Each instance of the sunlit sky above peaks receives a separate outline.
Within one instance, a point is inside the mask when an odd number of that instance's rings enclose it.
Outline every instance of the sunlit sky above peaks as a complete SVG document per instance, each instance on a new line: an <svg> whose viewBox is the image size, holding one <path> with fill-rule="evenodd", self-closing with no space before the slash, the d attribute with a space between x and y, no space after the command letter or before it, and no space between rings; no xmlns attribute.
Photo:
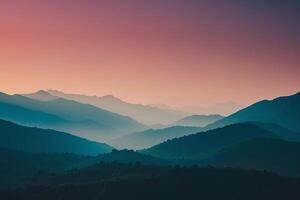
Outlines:
<svg viewBox="0 0 300 200"><path fill-rule="evenodd" d="M2 92L13 93L31 92L41 89L56 89L68 92L102 96L109 93L131 102L149 104L163 103L176 106L191 105L206 105L219 102L233 101L245 105L261 99L291 94L300 91L300 2L295 0L184 0L35 0L1 0L0 5L0 86Z"/></svg>

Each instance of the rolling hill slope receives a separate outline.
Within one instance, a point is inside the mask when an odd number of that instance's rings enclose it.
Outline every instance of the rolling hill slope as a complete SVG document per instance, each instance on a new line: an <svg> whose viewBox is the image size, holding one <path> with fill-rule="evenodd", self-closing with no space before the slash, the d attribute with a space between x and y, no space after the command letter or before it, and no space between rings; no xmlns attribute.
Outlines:
<svg viewBox="0 0 300 200"><path fill-rule="evenodd" d="M300 143L294 142L289 142L282 140L266 138L259 138L247 141L246 141L224 149L204 162L205 163L213 166L220 167L232 167L263 170L272 171L283 175L296 176L300 176Z"/></svg>
<svg viewBox="0 0 300 200"><path fill-rule="evenodd" d="M256 138L279 138L277 135L269 131L259 127L252 123L243 123L230 125L225 127L190 135L175 139L159 144L148 149L142 150L141 152L152 155L152 156L161 157L167 159L184 159L199 160L207 158L211 156L217 152L222 149L244 141Z"/></svg>

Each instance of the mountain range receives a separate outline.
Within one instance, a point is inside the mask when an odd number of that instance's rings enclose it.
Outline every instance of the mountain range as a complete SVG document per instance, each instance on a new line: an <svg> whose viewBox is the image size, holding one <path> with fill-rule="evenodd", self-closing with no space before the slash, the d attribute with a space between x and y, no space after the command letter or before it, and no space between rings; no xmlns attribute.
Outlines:
<svg viewBox="0 0 300 200"><path fill-rule="evenodd" d="M189 114L187 113L170 109L161 109L154 106L138 104L134 104L123 101L122 100L111 95L102 96L102 97L82 95L78 94L68 94L60 91L54 90L42 91L42 90L35 93L29 94L21 94L31 98L46 101L61 98L72 100L83 103L92 105L97 107L111 112L118 113L125 116L128 116L142 123L147 125L160 124L167 124L172 123L177 120Z"/></svg>
<svg viewBox="0 0 300 200"><path fill-rule="evenodd" d="M19 95L8 95L0 92L0 102L3 113L0 114L2 119L10 120L14 122L32 126L42 126L42 128L46 128L57 129L57 130L70 132L80 136L99 141L104 141L123 134L142 130L146 128L145 126L130 118L119 114L113 113L97 107L87 104L83 104L75 101L58 98L53 100L45 101L36 100Z"/></svg>
<svg viewBox="0 0 300 200"><path fill-rule="evenodd" d="M272 171L284 176L300 176L300 166L299 162L300 152L299 110L300 100L300 93L271 100L260 101L226 117L218 115L198 115L186 116L170 124L162 125L163 128L151 129L129 117L117 113L113 113L100 107L56 96L46 91L40 91L36 93L23 96L0 93L0 120L0 137L0 158L5 171L11 165L25 166L13 169L10 174L15 173L17 178L38 173L42 170L59 173L63 170L70 169L74 167L82 169L98 163L133 163L145 165L167 166L168 165L191 166L195 164L205 167L209 165L218 168L229 167ZM61 162L61 167L54 166L51 162ZM138 151L126 150L113 150L114 148L123 149L134 149ZM105 142L95 142L84 138L92 139ZM1 173L1 177L8 177Z"/></svg>
<svg viewBox="0 0 300 200"><path fill-rule="evenodd" d="M151 146L156 145L170 139L186 136L197 132L210 130L232 124L244 122L251 122L266 130L273 132L285 139L291 141L300 141L298 128L300 123L299 121L300 117L300 93L289 96L277 98L273 100L265 100L254 104L228 116L229 117L223 117L219 115L200 115L184 117L184 118L172 124L140 132L125 135L110 141L112 145L114 145L118 148L130 148L137 149L148 148ZM184 127L180 125L190 126L191 125L200 125L208 124L205 126L196 128L196 127Z"/></svg>

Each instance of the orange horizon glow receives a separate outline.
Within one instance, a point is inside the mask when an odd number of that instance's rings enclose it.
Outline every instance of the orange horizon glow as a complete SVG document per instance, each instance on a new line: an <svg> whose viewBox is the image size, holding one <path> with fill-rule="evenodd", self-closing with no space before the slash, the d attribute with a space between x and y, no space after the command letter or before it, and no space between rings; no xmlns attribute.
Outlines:
<svg viewBox="0 0 300 200"><path fill-rule="evenodd" d="M300 38L299 13L298 7L288 3L281 5L267 3L263 5L257 0L245 5L241 3L213 3L214 1L179 0L150 2L145 0L75 1L60 0L46 1L29 0L25 2L16 0L5 0L0 2L0 91L7 93L28 93L43 89L55 89L70 93L76 93L101 96L111 94L132 103L154 104L163 103L176 106L192 105L196 106L207 105L220 102L232 101L246 105L262 99L292 94L300 91Z"/></svg>

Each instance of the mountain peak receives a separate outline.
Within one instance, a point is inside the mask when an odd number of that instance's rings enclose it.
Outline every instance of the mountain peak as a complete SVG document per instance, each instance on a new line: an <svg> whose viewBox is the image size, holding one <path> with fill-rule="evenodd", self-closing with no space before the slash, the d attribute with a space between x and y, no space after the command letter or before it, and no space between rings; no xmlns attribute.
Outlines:
<svg viewBox="0 0 300 200"><path fill-rule="evenodd" d="M33 94L40 95L51 95L52 96L50 93L44 90L40 90L35 93Z"/></svg>
<svg viewBox="0 0 300 200"><path fill-rule="evenodd" d="M23 94L21 95L29 98L38 100L43 101L49 101L54 100L59 98L55 96L44 90L40 90L34 93L28 94Z"/></svg>

